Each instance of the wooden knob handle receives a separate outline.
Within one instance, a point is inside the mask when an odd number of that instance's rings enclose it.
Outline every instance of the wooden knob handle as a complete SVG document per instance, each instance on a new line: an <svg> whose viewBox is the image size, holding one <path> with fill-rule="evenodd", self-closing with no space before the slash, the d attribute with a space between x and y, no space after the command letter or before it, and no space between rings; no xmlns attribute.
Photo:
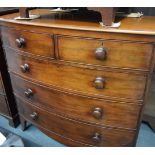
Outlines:
<svg viewBox="0 0 155 155"><path fill-rule="evenodd" d="M96 77L95 81L94 82L96 90L97 89L103 89L105 86L105 79L101 77Z"/></svg>
<svg viewBox="0 0 155 155"><path fill-rule="evenodd" d="M95 52L96 59L101 60L105 60L107 56L107 49L102 47L98 48L97 48Z"/></svg>
<svg viewBox="0 0 155 155"><path fill-rule="evenodd" d="M34 111L31 115L30 113L30 116L33 120L37 120L38 116L39 115L35 112Z"/></svg>
<svg viewBox="0 0 155 155"><path fill-rule="evenodd" d="M19 38L17 39L16 40L16 44L18 48L21 48L25 46L26 44L25 39L23 38Z"/></svg>
<svg viewBox="0 0 155 155"><path fill-rule="evenodd" d="M96 143L100 143L102 139L101 135L99 133L95 133L92 138L92 140Z"/></svg>
<svg viewBox="0 0 155 155"><path fill-rule="evenodd" d="M94 108L92 115L95 117L93 118L100 119L101 119L103 114L103 113L102 109L97 107L98 108Z"/></svg>
<svg viewBox="0 0 155 155"><path fill-rule="evenodd" d="M30 68L28 64L25 64L20 66L21 67L21 71L24 73L28 71L29 71Z"/></svg>
<svg viewBox="0 0 155 155"><path fill-rule="evenodd" d="M33 91L31 89L27 89L25 92L25 96L28 98L31 98L29 97L33 96Z"/></svg>

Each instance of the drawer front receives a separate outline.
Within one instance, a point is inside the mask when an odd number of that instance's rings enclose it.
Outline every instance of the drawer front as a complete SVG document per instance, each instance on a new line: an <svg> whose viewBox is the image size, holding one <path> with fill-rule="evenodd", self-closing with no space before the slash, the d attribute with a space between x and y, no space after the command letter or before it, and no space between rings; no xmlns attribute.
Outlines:
<svg viewBox="0 0 155 155"><path fill-rule="evenodd" d="M4 115L8 116L9 114L9 112L7 106L7 101L4 95L0 95L0 112L3 116Z"/></svg>
<svg viewBox="0 0 155 155"><path fill-rule="evenodd" d="M3 87L2 79L1 74L0 72L0 93L3 93L4 92Z"/></svg>
<svg viewBox="0 0 155 155"><path fill-rule="evenodd" d="M66 90L66 91L70 91L82 94L90 95L99 97L103 98L108 97L118 99L122 98L122 99L126 98L134 100L136 99L138 100L143 98L144 91L145 89L146 79L145 75L143 75L119 72L114 71L112 72L104 70L92 70L92 69L70 66L67 64L60 64L43 60L34 59L32 58L20 55L15 52L6 50L6 54L8 63L10 70L17 73L26 78L31 78L45 84L51 85L51 86ZM23 66L30 68L23 73ZM22 72L21 70L22 67Z"/></svg>
<svg viewBox="0 0 155 155"><path fill-rule="evenodd" d="M54 46L53 39L52 35L47 34L43 34L35 33L27 31L21 31L13 29L3 28L2 31L2 38L4 46L8 46L15 49L30 53L38 55L43 56L54 58Z"/></svg>
<svg viewBox="0 0 155 155"><path fill-rule="evenodd" d="M119 130L113 129L101 128L96 126L92 126L88 124L81 123L77 121L73 121L73 120L62 117L59 116L53 113L49 113L46 111L37 107L33 106L28 103L22 101L18 98L17 97L17 102L20 114L21 115L25 117L26 119L31 121L32 123L57 134L61 135L62 137L66 137L73 140L78 141L95 146L130 146L133 142L135 134L135 132L126 130Z"/></svg>
<svg viewBox="0 0 155 155"><path fill-rule="evenodd" d="M137 124L139 113L140 112L141 106L137 105L122 103L120 103L112 101L100 100L92 98L83 97L72 94L65 93L60 91L51 89L44 86L41 86L33 83L29 81L24 80L12 74L11 75L12 83L15 94L27 100L27 99L34 105L42 107L60 114L61 115L84 121L89 121L89 122L101 125L111 126L123 128L128 128L133 129L137 128Z"/></svg>
<svg viewBox="0 0 155 155"><path fill-rule="evenodd" d="M149 70L151 57L152 57L153 45L149 44L128 42L126 41L117 41L103 40L89 39L85 39L69 37L58 37L58 45L59 55L61 60L72 61L79 63L81 63L99 65L111 67L128 68L140 69Z"/></svg>

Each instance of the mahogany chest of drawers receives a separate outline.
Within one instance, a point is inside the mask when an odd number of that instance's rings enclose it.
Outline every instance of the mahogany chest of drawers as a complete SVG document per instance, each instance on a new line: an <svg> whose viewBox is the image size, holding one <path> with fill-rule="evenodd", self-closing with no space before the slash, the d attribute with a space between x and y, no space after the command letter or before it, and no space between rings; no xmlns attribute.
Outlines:
<svg viewBox="0 0 155 155"><path fill-rule="evenodd" d="M146 100L151 80L153 69L155 31L153 19L149 17L140 20L134 19L124 19L120 28L105 28L101 26L96 22L76 21L68 19L58 19L47 10L32 10L32 13L41 15L41 18L29 21L13 20L20 15L16 13L0 17L0 22L4 53L5 51L9 71L23 129L28 121L36 126L49 136L68 146L135 146L143 111L144 104Z"/></svg>

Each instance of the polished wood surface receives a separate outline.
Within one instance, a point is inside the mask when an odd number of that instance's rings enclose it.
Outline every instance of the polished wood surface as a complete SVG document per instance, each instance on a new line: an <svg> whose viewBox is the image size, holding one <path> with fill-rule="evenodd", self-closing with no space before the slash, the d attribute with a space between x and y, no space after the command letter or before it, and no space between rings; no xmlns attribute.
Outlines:
<svg viewBox="0 0 155 155"><path fill-rule="evenodd" d="M74 119L86 122L88 121L92 123L100 125L107 126L122 128L127 128L136 129L138 115L138 111L140 111L141 107L141 105L133 105L133 103L116 102L112 101L98 99L81 96L75 94L59 91L61 90L55 90L51 88L34 83L23 79L13 74L11 74L12 84L13 84L14 92L17 96L19 96L25 100L28 100L33 105L35 105L56 113L58 113L63 116L74 118ZM100 108L101 110L101 116L97 117L94 113L96 108ZM32 92L33 93L29 96L25 95L25 93L29 88Z"/></svg>
<svg viewBox="0 0 155 155"><path fill-rule="evenodd" d="M99 21L92 21L91 18L89 20L87 19L80 21L80 18L85 15L82 14L76 21L73 17L72 14L66 17L66 20L64 15L62 18L61 16L61 18L55 15L55 13L51 13L49 9L36 9L29 11L33 14L41 15L41 18L33 20L28 21L22 20L14 20L14 18L19 16L19 13L13 13L8 15L4 15L0 17L1 19L0 24L3 25L9 25L14 26L14 24L28 25L40 27L40 26L45 27L59 28L66 29L84 30L86 31L105 32L121 33L134 34L155 35L155 26L154 28L155 21L155 17L151 16L143 16L140 18L125 18L121 19L121 26L118 28L110 28L104 27L99 24ZM64 20L62 20L63 18L64 17Z"/></svg>
<svg viewBox="0 0 155 155"><path fill-rule="evenodd" d="M61 60L71 61L73 62L89 64L101 65L106 66L124 68L132 68L143 69L148 70L150 67L150 61L152 57L153 49L153 44L148 44L138 43L126 41L106 40L104 40L88 38L70 37L68 37L62 36L58 37L58 44L59 56ZM96 53L97 48L105 48L106 52L106 54L105 58L99 60L99 58L96 58ZM139 55L136 58L135 55Z"/></svg>
<svg viewBox="0 0 155 155"><path fill-rule="evenodd" d="M131 146L133 142L132 142L134 135L134 131L117 130L113 129L104 128L96 126L92 126L92 127L88 124L78 122L71 119L68 119L60 116L54 113L50 113L32 105L18 98L16 98L19 109L19 111L24 118L28 120L29 120L35 124L55 133L55 134L59 134L63 137L66 137L70 139L81 142L91 145L96 146ZM99 133L99 136L100 134L102 140L97 142L93 140L93 137L95 133ZM36 113L37 115L35 119L32 116L33 113ZM48 118L48 122L46 121Z"/></svg>
<svg viewBox="0 0 155 155"><path fill-rule="evenodd" d="M44 84L71 92L75 92L80 94L84 94L89 96L93 96L101 98L113 98L119 100L124 100L124 98L128 99L132 101L142 101L146 84L147 79L146 75L140 74L133 74L122 72L114 72L116 71L111 72L108 70L98 70L86 68L81 68L77 66L72 66L67 64L63 64L55 62L54 63L46 60L47 59L39 59L34 58L21 55L15 51L10 49L5 50L8 62L9 70L25 78L31 79L35 81L40 82ZM100 89L96 88L95 81L96 77L101 77L105 78L105 87ZM28 64L30 68L28 71L23 73L21 70L21 65L25 65L23 64Z"/></svg>
<svg viewBox="0 0 155 155"><path fill-rule="evenodd" d="M23 131L29 122L35 125L45 133L51 137L66 145L73 146L135 146L145 103L148 95L154 64L153 60L155 57L154 50L155 32L154 23L154 17L130 18L125 18L121 20L121 26L118 28L112 28L102 27L99 23L99 19L97 15L93 14L92 18L87 20L84 16L70 13L60 17L48 10L40 9L30 11L34 14L41 15L39 19L26 21L14 20L14 17L19 16L18 13L2 16L0 20L2 33L3 47L6 57L14 92L18 106Z"/></svg>
<svg viewBox="0 0 155 155"><path fill-rule="evenodd" d="M30 32L26 31L21 31L13 29L3 28L2 31L3 38L3 42L5 46L9 46L18 50L19 50L30 53L43 56L49 57L53 58L54 56L54 46L52 42L52 33L51 35L47 34L43 34ZM23 43L20 43L20 39L22 39L24 40ZM24 45L21 45L22 44ZM35 46L36 45L38 46Z"/></svg>

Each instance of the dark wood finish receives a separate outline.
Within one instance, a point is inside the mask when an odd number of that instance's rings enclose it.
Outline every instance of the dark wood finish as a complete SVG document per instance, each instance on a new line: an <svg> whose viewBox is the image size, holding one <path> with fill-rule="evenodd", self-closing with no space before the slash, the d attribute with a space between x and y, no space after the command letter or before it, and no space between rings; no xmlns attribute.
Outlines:
<svg viewBox="0 0 155 155"><path fill-rule="evenodd" d="M61 19L48 12L50 10L38 9L32 11L32 13L41 15L41 18L28 21L19 21L12 19L20 15L17 13L1 16L0 23L2 31L2 39L4 43L4 50L8 64L15 96L18 103L18 108L20 112L20 116L23 130L30 123L34 124L46 134L64 144L71 146L135 146L141 121L145 103L148 95L154 65L153 58L155 58L154 50L155 34L155 17L144 17L140 19L125 18L121 21L122 25L118 28L106 28L101 26L98 22L90 21L82 21L63 17Z"/></svg>
<svg viewBox="0 0 155 155"><path fill-rule="evenodd" d="M29 103L19 99L20 98L16 98L19 109L20 114L21 112L22 117L31 122L37 126L45 129L55 133L61 135L61 137L65 137L72 140L77 141L88 144L88 145L97 146L132 146L134 134L134 131L119 130L115 129L93 126L72 120L73 119L68 119L58 115L54 113L49 113L45 111L44 110L29 104ZM98 141L94 141L94 137L96 133L100 133L99 134L102 138L102 140ZM32 115L37 115L37 118L33 119ZM50 123L47 123L47 118Z"/></svg>
<svg viewBox="0 0 155 155"><path fill-rule="evenodd" d="M140 73L138 74L112 71L108 70L97 70L89 68L84 67L83 69L78 66L74 66L62 63L58 63L54 61L49 61L45 59L35 59L38 57L28 57L23 55L11 49L6 48L5 50L9 68L10 71L20 75L20 76L57 88L65 90L69 92L75 92L79 94L84 94L89 96L93 96L101 98L107 98L121 100L127 99L133 101L137 101L138 102L143 100L143 97L147 79L146 75ZM99 76L105 79L105 86L101 89L96 88L95 80ZM25 64L28 64L30 67L29 71L22 73L20 66Z"/></svg>
<svg viewBox="0 0 155 155"><path fill-rule="evenodd" d="M2 31L3 38L3 42L5 46L9 46L18 50L34 54L42 56L50 57L53 58L54 56L54 46L52 38L52 35L46 34L35 33L27 31L21 31L13 29L3 28ZM20 41L23 40L25 41ZM22 42L24 43L21 43ZM22 44L24 45L21 45Z"/></svg>
<svg viewBox="0 0 155 155"><path fill-rule="evenodd" d="M126 41L106 40L89 38L70 37L60 36L58 39L59 58L62 60L73 62L89 64L99 65L122 68L131 68L147 70L150 68L150 61L152 57L153 48L153 44L139 43L132 42ZM96 52L101 53L99 54L103 53L103 56L100 55L101 59L97 57L96 56ZM104 48L104 50L100 50L97 48ZM135 55L139 55L136 58Z"/></svg>
<svg viewBox="0 0 155 155"><path fill-rule="evenodd" d="M116 13L117 8L111 7L88 7L88 9L100 12L102 17L102 22L103 22L105 26L111 26L115 19Z"/></svg>
<svg viewBox="0 0 155 155"><path fill-rule="evenodd" d="M1 38L0 40L0 114L5 117L9 120L9 124L13 127L16 127L19 123L19 119L17 110L16 105L12 91L12 89L9 75L7 70L7 66L6 63L5 58L2 47Z"/></svg>
<svg viewBox="0 0 155 155"><path fill-rule="evenodd" d="M86 122L88 121L95 124L114 127L136 129L138 115L138 111L140 111L141 107L141 105L132 105L135 103L130 103L111 101L98 99L94 98L90 98L83 96L79 96L75 94L59 91L61 90L55 90L51 88L34 83L23 79L11 73L11 77L14 90L14 93L25 100L28 100L33 105L35 105L43 108L49 111L53 111L58 114L67 117ZM25 95L25 91L28 91L29 88L33 94L30 96ZM99 112L101 112L100 116L96 116L96 109L97 109L100 108Z"/></svg>

